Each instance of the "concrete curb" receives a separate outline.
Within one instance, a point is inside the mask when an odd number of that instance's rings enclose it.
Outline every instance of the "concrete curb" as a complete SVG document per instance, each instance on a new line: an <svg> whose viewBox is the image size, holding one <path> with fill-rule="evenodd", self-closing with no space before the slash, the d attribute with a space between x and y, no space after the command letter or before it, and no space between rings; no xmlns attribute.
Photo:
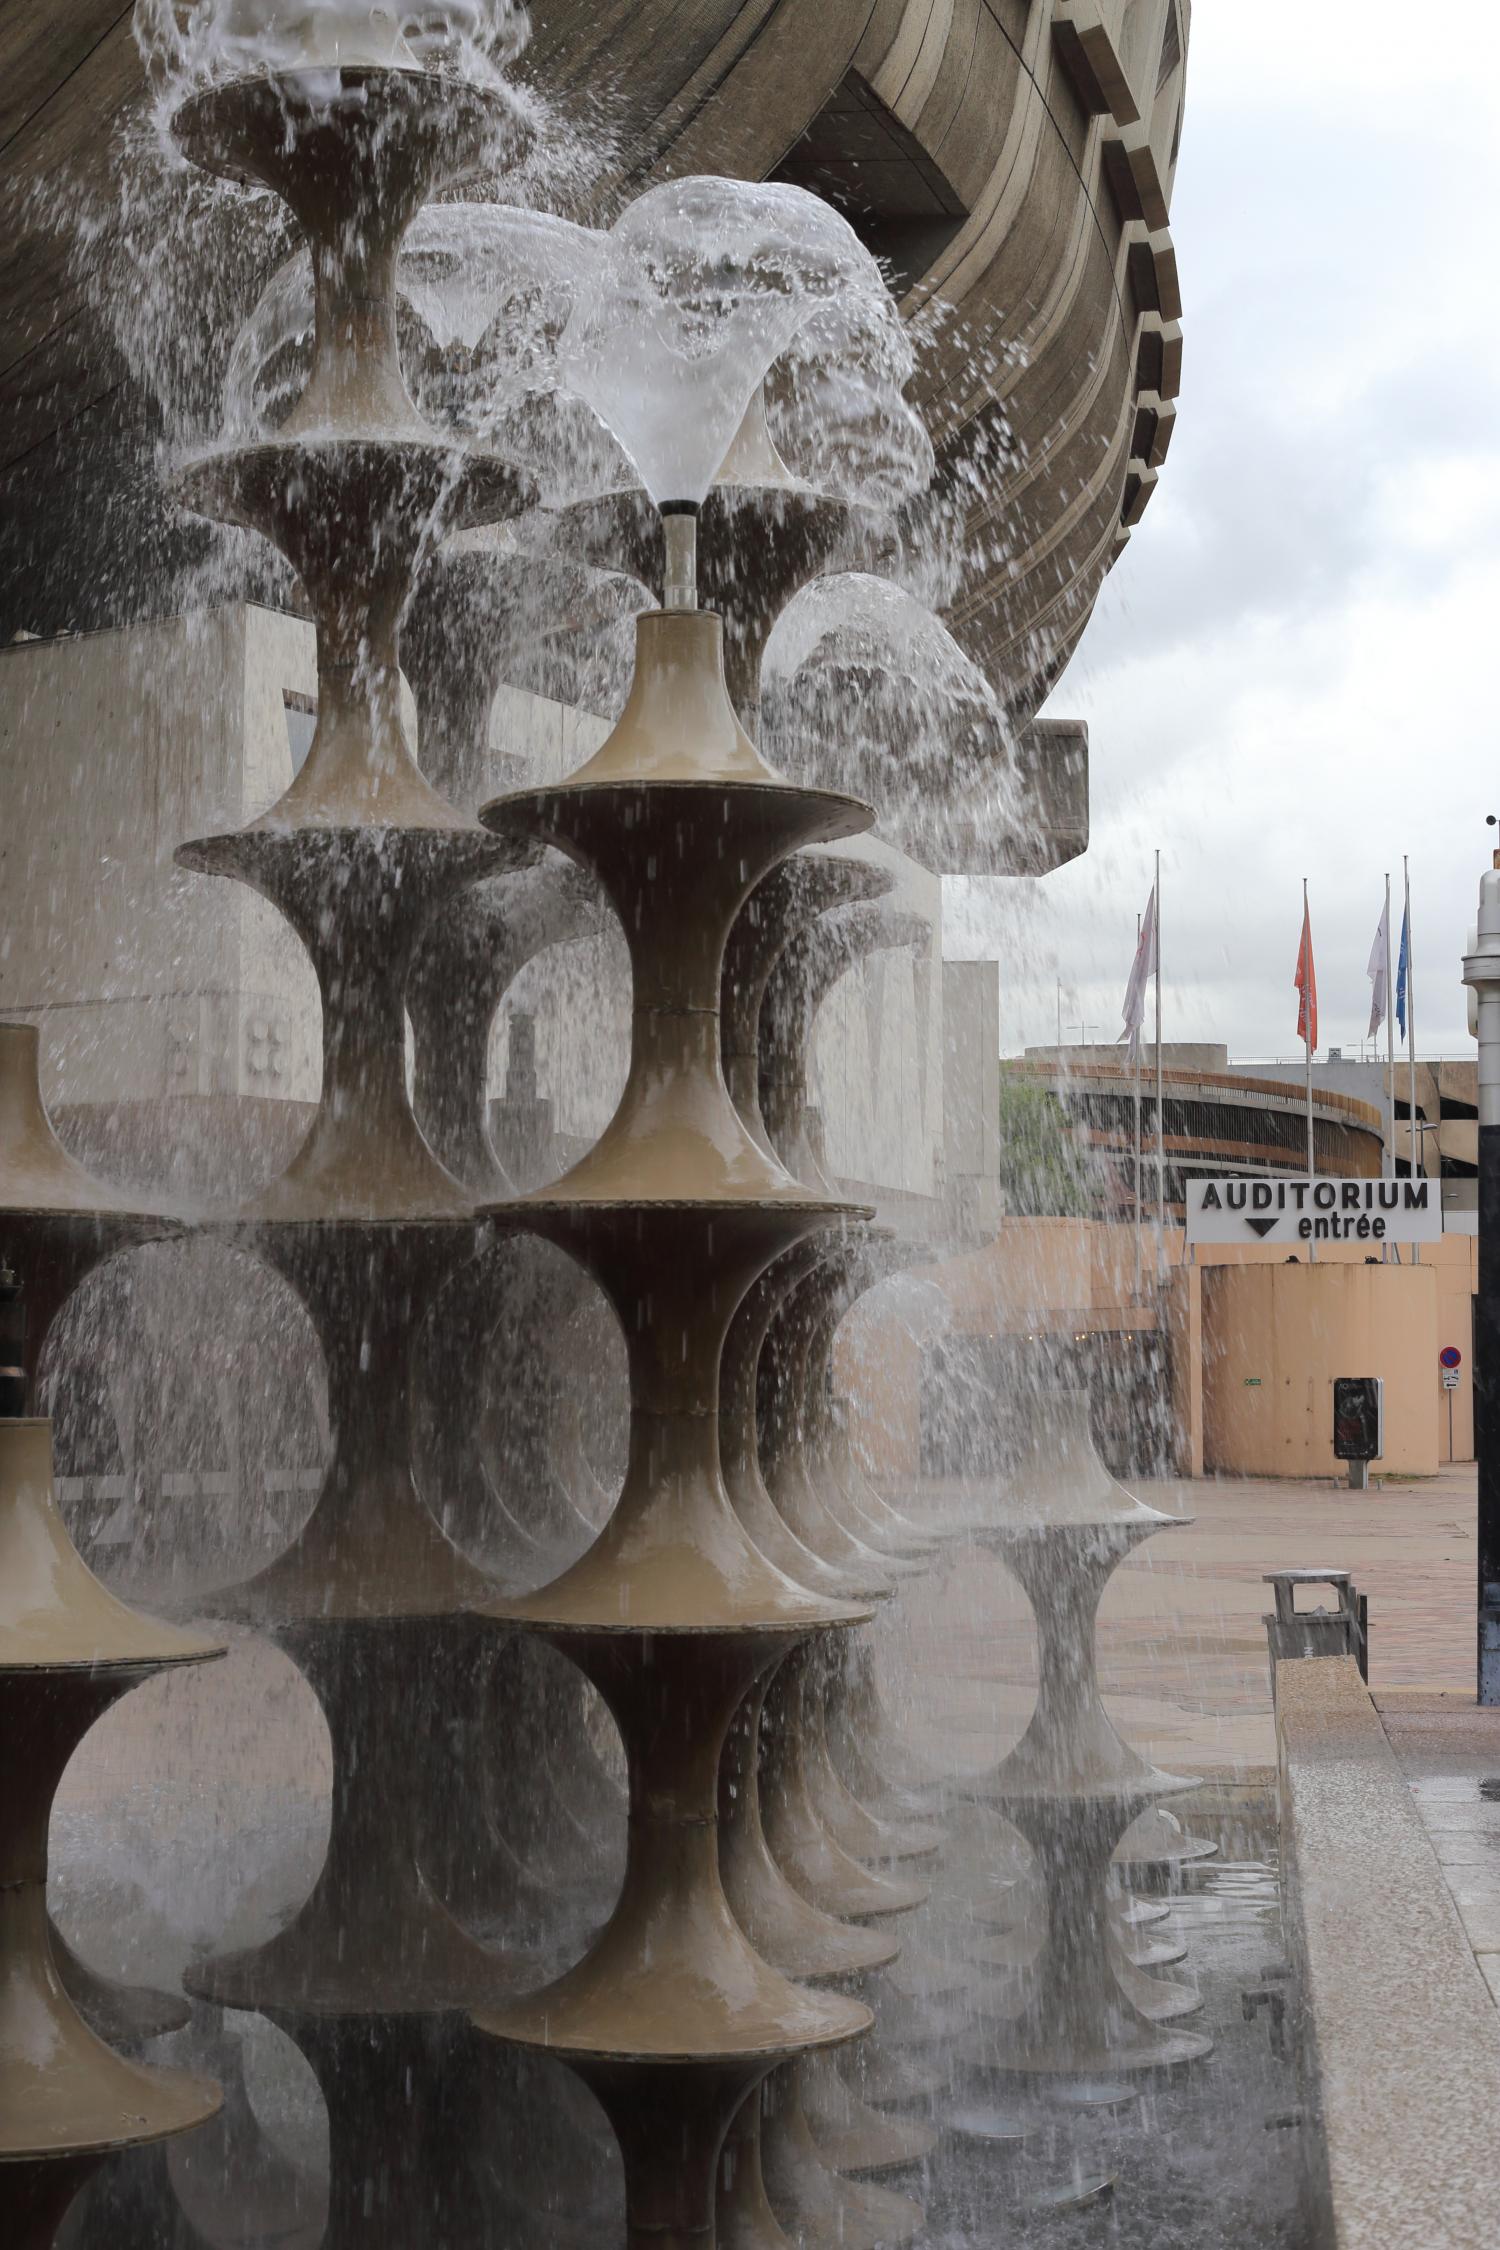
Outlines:
<svg viewBox="0 0 1500 2250"><path fill-rule="evenodd" d="M1276 1676L1287 1935L1300 1978L1302 2060L1309 2117L1309 2173L1321 2223L1314 2239L1340 2250L1493 2250L1500 2207L1500 2021L1401 1769L1352 1658L1284 1660Z"/></svg>

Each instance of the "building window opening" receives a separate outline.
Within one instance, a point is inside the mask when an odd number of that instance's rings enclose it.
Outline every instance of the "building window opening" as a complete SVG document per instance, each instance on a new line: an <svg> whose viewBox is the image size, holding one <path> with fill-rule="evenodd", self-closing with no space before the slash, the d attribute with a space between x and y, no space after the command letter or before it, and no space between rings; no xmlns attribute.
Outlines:
<svg viewBox="0 0 1500 2250"><path fill-rule="evenodd" d="M947 177L918 140L856 71L849 71L770 177L804 188L837 207L867 249L886 266L897 296L903 295L927 273L970 214Z"/></svg>
<svg viewBox="0 0 1500 2250"><path fill-rule="evenodd" d="M293 778L300 773L308 755L316 727L318 706L315 698L299 691L287 689L283 691L284 717Z"/></svg>

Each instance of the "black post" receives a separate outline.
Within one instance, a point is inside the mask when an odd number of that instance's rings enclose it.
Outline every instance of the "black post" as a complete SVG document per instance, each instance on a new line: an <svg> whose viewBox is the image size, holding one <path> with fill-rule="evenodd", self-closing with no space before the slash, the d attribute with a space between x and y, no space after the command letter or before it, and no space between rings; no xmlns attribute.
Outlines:
<svg viewBox="0 0 1500 2250"><path fill-rule="evenodd" d="M1478 1284L1474 1326L1473 1404L1477 1481L1478 1652L1478 1699L1481 1704L1500 1705L1500 1124L1480 1124L1478 1135Z"/></svg>
<svg viewBox="0 0 1500 2250"><path fill-rule="evenodd" d="M1481 878L1479 918L1464 965L1464 981L1476 995L1470 1018L1478 1040L1478 1284L1475 1310L1473 1386L1477 1487L1477 1692L1480 1705L1500 1706L1500 854L1496 852L1494 868Z"/></svg>

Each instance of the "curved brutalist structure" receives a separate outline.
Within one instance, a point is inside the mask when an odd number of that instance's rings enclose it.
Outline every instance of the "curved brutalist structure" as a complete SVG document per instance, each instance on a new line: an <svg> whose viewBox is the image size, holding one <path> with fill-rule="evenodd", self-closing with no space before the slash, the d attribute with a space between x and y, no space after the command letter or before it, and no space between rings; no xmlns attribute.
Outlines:
<svg viewBox="0 0 1500 2250"><path fill-rule="evenodd" d="M88 2172L109 2153L188 2131L218 2110L219 2088L176 2071L148 2070L116 2054L90 2031L65 1992L53 1955L46 1906L47 1848L52 1802L66 1765L93 1723L128 1690L164 1671L218 1657L223 1650L127 1610L94 1578L70 1541L53 1492L50 1422L0 1418L0 1798L6 1813L0 1828L0 2235L18 2250L44 2250Z"/></svg>
<svg viewBox="0 0 1500 2250"><path fill-rule="evenodd" d="M616 1115L590 1154L554 1185L498 1208L499 1222L540 1232L588 1265L616 1308L630 1351L631 1435L626 1485L605 1531L578 1563L537 1594L492 1605L489 1615L509 1627L543 1634L584 1669L609 1705L625 1743L630 1775L630 1848L623 1891L608 1925L578 1967L531 1998L476 2014L482 2031L568 2060L606 2107L625 2158L629 2242L640 2250L711 2241L719 2148L737 2108L771 2068L794 2053L850 2039L871 2021L861 2003L802 1989L760 1957L729 1910L719 1869L717 1814L720 1759L734 1713L763 1672L812 1633L858 1622L867 1612L803 1589L760 1554L736 1515L722 1477L718 1369L737 1304L778 1251L852 1214L802 1187L756 1145L730 1100L721 1069L719 1003L726 939L754 884L801 845L863 829L870 815L852 799L787 786L762 762L727 697L718 617L681 609L638 619L637 675L623 717L597 755L566 784L501 800L484 815L498 831L555 845L594 869L609 894L631 949L634 1015L631 1071Z"/></svg>

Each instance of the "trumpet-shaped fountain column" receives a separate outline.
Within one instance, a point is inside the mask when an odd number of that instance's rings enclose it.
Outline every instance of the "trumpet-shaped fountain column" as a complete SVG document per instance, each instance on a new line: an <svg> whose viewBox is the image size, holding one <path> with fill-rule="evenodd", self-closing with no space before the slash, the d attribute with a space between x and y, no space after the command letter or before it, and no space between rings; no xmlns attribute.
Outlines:
<svg viewBox="0 0 1500 2250"><path fill-rule="evenodd" d="M467 1203L415 1126L404 1082L404 989L419 931L445 896L506 864L490 838L434 791L418 769L401 722L398 630L423 554L444 528L500 520L528 501L531 487L507 461L457 449L422 422L404 385L396 343L395 263L406 226L437 187L501 146L514 155L525 143L513 108L496 93L420 70L339 68L237 79L192 96L173 121L183 152L205 168L272 188L291 207L312 252L316 327L311 372L303 397L273 436L215 447L177 470L175 497L197 512L258 531L281 550L301 578L316 623L319 713L307 760L282 799L246 829L180 847L183 865L240 879L263 893L291 922L311 956L323 1004L323 1091L307 1142L255 1211L270 1219L454 1217Z"/></svg>
<svg viewBox="0 0 1500 2250"><path fill-rule="evenodd" d="M1048 1922L1039 1950L1020 1976L1021 2010L993 2032L993 2061L1020 2072L1101 2074L1198 2060L1213 2046L1207 2035L1160 2029L1127 1999L1114 1965L1107 1889L1110 1855L1132 1820L1166 1794L1192 1786L1151 1766L1121 1740L1109 1719L1098 1687L1095 1641L1097 1609L1107 1581L1126 1555L1160 1529L1178 1522L1136 1499L1109 1476L1092 1445L1086 1396L1076 1393L1031 1393L1018 1411L1018 1456L1002 1487L1000 1512L977 1536L1000 1554L1028 1592L1038 1631L1038 1693L1033 1714L1021 1741L974 1792L1019 1829L1033 1849Z"/></svg>
<svg viewBox="0 0 1500 2250"><path fill-rule="evenodd" d="M822 1192L829 1191L820 1159L808 1134L808 1077L810 1044L817 1013L835 986L856 963L872 952L931 942L931 928L921 918L885 899L830 912L808 926L782 953L763 994L760 1024L760 1111L770 1142L793 1175Z"/></svg>
<svg viewBox="0 0 1500 2250"><path fill-rule="evenodd" d="M497 760L490 746L490 711L502 680L522 685L527 648L547 625L569 649L591 650L614 625L648 604L645 590L630 580L559 559L525 558L499 544L502 531L461 534L428 558L402 627L401 658L419 707L422 771L457 806L470 811L490 781ZM477 1197L493 1199L511 1190L490 1140L487 1098L490 1029L504 991L537 952L590 934L599 920L594 888L581 871L553 854L537 866L475 885L443 903L421 934L405 997L413 1031L413 1098L422 1129L444 1163ZM563 700L578 702L577 682Z"/></svg>
<svg viewBox="0 0 1500 2250"><path fill-rule="evenodd" d="M88 1729L121 1695L162 1671L220 1656L223 1650L128 1611L93 1577L69 1540L53 1492L50 1423L3 1418L0 1423L0 1797L5 1813L0 1835L0 2204L6 2241L23 2250L43 2250L88 2170L110 2152L184 2132L212 2115L219 2106L218 2088L176 2072L146 2070L112 2052L88 2029L65 1993L54 1962L46 1912L47 1846L52 1802L65 1768Z"/></svg>
<svg viewBox="0 0 1500 2250"><path fill-rule="evenodd" d="M627 1339L631 1394L630 1462L618 1506L593 1548L549 1587L489 1609L506 1625L542 1633L577 1661L608 1703L624 1740L630 1777L630 1841L624 1888L610 1922L580 1965L530 1999L477 2015L481 2030L567 2059L605 2104L625 2158L629 2240L639 2250L712 2244L719 2146L744 2097L789 2054L853 2037L870 2019L859 2003L801 1989L759 1955L729 1909L719 1868L719 1768L732 1717L760 1676L813 1631L858 1622L863 1612L800 1587L764 1557L746 1534L726 1491L719 1448L719 1372L728 1327L744 1294L777 1253L844 1213L809 1193L758 1149L730 1100L721 1068L719 1004L725 946L734 919L757 880L802 844L860 828L868 817L852 799L788 788L760 760L726 696L719 619L698 611L661 611L639 619L636 682L619 724L598 754L566 784L500 801L486 819L560 848L594 868L609 893L631 949L634 995L632 1067L617 1113L592 1151L557 1184L503 1207L505 1222L544 1233L588 1265L612 1301Z"/></svg>
<svg viewBox="0 0 1500 2250"><path fill-rule="evenodd" d="M176 1233L178 1221L142 1210L138 1201L96 1179L66 1152L53 1130L41 1092L39 1032L34 1024L0 1021L0 1250L18 1277L25 1314L21 1367L26 1401L35 1406L37 1374L43 1346L57 1311L95 1265L127 1248Z"/></svg>
<svg viewBox="0 0 1500 2250"><path fill-rule="evenodd" d="M10 1267L18 1286L20 1390L22 1402L36 1409L38 1372L47 1336L60 1309L95 1266L127 1249L176 1234L180 1222L152 1214L90 1174L61 1147L48 1117L39 1082L39 1035L35 1025L0 1022L0 1260ZM51 1928L52 1958L66 1993L98 2033L112 2043L126 2045L182 2027L190 2014L180 1997L120 1983L94 1972L68 1945L54 1924Z"/></svg>
<svg viewBox="0 0 1500 2250"><path fill-rule="evenodd" d="M550 946L571 944L594 933L600 912L593 889L580 869L550 853L537 865L478 883L445 904L424 930L405 995L413 1033L413 1098L421 1130L447 1169L479 1200L509 1194L512 1185L494 1148L489 1122L488 1077L490 1032L503 996L528 962Z"/></svg>
<svg viewBox="0 0 1500 2250"><path fill-rule="evenodd" d="M448 1917L427 1889L413 1799L454 1615L491 1591L424 1506L413 1483L409 1345L441 1280L473 1247L472 1197L423 1137L407 1097L404 993L421 930L445 899L517 858L436 792L418 769L401 722L398 628L423 556L445 530L499 520L530 500L530 484L506 461L456 447L421 420L405 387L397 349L395 271L402 238L416 211L448 179L523 152L527 136L512 98L447 75L374 62L351 68L332 54L319 69L271 72L210 86L179 109L173 127L185 154L208 170L268 187L288 204L310 248L316 309L311 373L301 398L275 434L214 447L176 472L175 496L198 512L256 530L281 549L301 578L317 628L320 707L308 759L284 796L244 830L182 846L183 865L237 878L263 893L294 926L314 965L323 1004L323 1084L313 1126L287 1169L240 1216L238 1238L286 1275L309 1307L327 1359L334 1453L312 1515L287 1554L218 1606L279 1632L320 1696L334 1742L334 1806L328 1859L310 1900L268 1947L197 1970L196 1988L228 2005L275 2008L300 2020L425 2013L501 1987L504 1971Z"/></svg>
<svg viewBox="0 0 1500 2250"><path fill-rule="evenodd" d="M826 1371L826 1361L812 1357L830 1292L838 1287L836 1270L821 1262L811 1265L782 1297L761 1355L758 1371L758 1422L762 1476L773 1503L798 1539L831 1567L874 1580L888 1591L915 1574L918 1564L876 1546L847 1525L834 1504L836 1493L816 1475L811 1449L810 1393Z"/></svg>

